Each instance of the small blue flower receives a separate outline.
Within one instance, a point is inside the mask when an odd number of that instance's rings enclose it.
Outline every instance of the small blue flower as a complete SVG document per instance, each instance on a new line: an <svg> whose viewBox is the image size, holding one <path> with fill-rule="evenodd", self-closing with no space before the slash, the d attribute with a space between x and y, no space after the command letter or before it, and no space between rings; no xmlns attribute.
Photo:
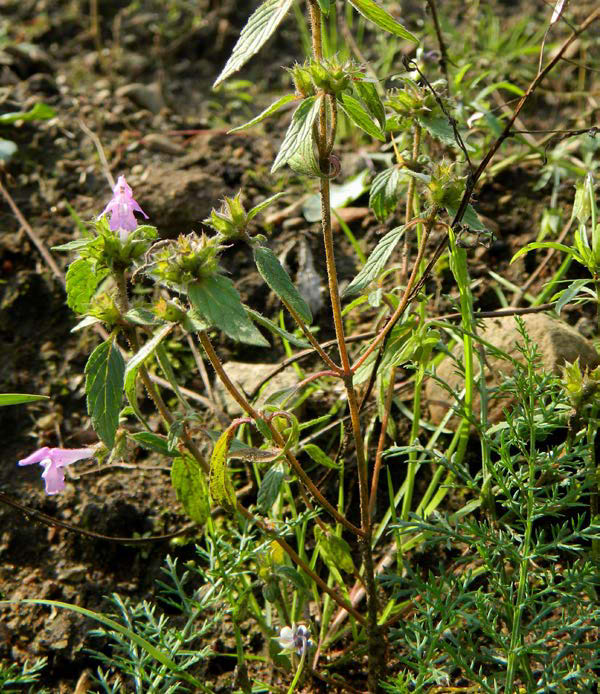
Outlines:
<svg viewBox="0 0 600 694"><path fill-rule="evenodd" d="M308 628L303 625L296 625L293 627L286 626L281 628L278 642L284 651L291 652L295 650L298 655L302 655L308 652L314 645L310 638L310 632Z"/></svg>

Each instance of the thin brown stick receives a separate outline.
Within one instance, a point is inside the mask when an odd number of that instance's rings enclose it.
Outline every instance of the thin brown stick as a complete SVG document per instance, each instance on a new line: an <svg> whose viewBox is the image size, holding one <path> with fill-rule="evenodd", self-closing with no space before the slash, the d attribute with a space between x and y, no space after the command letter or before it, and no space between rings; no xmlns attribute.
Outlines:
<svg viewBox="0 0 600 694"><path fill-rule="evenodd" d="M447 85L448 94L451 94L448 66L448 57L447 50L439 21L435 0L427 0L427 3L431 12L440 52L439 64L442 69Z"/></svg>
<svg viewBox="0 0 600 694"><path fill-rule="evenodd" d="M113 536L109 536L82 528L67 522L58 519L19 503L3 492L0 492L0 502L4 503L20 511L26 516L38 521L46 525L60 527L75 533L96 539L125 544L142 544L152 542L166 541L184 534L196 526L196 524L190 524L173 533L163 535L140 538L132 538Z"/></svg>
<svg viewBox="0 0 600 694"><path fill-rule="evenodd" d="M10 194L0 180L0 191L22 227L31 241L38 250L44 260L63 287L66 287L66 282L63 274L43 242L34 231L25 218L19 208Z"/></svg>

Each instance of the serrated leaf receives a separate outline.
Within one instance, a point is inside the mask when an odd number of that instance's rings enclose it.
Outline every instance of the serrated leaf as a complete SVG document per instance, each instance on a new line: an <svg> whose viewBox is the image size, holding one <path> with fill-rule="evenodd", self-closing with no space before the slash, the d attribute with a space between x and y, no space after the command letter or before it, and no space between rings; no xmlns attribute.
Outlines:
<svg viewBox="0 0 600 694"><path fill-rule="evenodd" d="M25 404L41 400L49 400L48 396L29 394L25 394L5 393L0 395L0 406L7 406L12 405Z"/></svg>
<svg viewBox="0 0 600 694"><path fill-rule="evenodd" d="M453 129L447 118L443 116L420 115L418 118L420 125L435 139L450 147L459 147L455 137Z"/></svg>
<svg viewBox="0 0 600 694"><path fill-rule="evenodd" d="M287 161L287 165L295 172L301 175L316 178L323 178L323 174L317 161L315 154L312 138L307 138L300 146L293 156Z"/></svg>
<svg viewBox="0 0 600 694"><path fill-rule="evenodd" d="M226 429L215 444L210 462L210 472L209 487L210 497L215 504L221 506L227 510L231 511L235 510L237 501L234 488L229 475L229 470L227 466L227 457L229 446L237 425L235 423Z"/></svg>
<svg viewBox="0 0 600 694"><path fill-rule="evenodd" d="M182 505L186 513L192 520L200 525L204 525L209 515L210 511L208 500L208 492L202 472L196 462L187 457L176 457L173 461L170 474L172 484L178 500Z"/></svg>
<svg viewBox="0 0 600 694"><path fill-rule="evenodd" d="M367 259L365 265L344 292L344 297L350 296L361 291L377 278L379 274L385 267L396 245L402 236L405 230L405 224L391 230L382 238Z"/></svg>
<svg viewBox="0 0 600 694"><path fill-rule="evenodd" d="M169 333L175 327L171 324L167 324L157 331L154 335L128 362L125 370L124 387L125 393L128 400L137 417L143 422L145 421L137 403L136 388L136 379L140 368L146 359L152 355L159 344Z"/></svg>
<svg viewBox="0 0 600 694"><path fill-rule="evenodd" d="M389 14L372 0L349 0L350 4L362 15L367 19L382 29L403 39L409 40L418 44L419 40L399 23Z"/></svg>
<svg viewBox="0 0 600 694"><path fill-rule="evenodd" d="M378 125L374 122L369 114L363 107L357 99L343 92L341 98L341 103L338 102L341 109L350 119L356 125L369 135L385 143L385 134Z"/></svg>
<svg viewBox="0 0 600 694"><path fill-rule="evenodd" d="M67 303L70 308L77 313L81 314L85 313L100 281L106 276L108 270L95 271L90 263L86 259L79 258L69 265L66 275L66 281Z"/></svg>
<svg viewBox="0 0 600 694"><path fill-rule="evenodd" d="M321 465L330 469L338 470L340 469L340 465L336 463L318 446L314 444L307 444L301 449L308 454L312 460Z"/></svg>
<svg viewBox="0 0 600 694"><path fill-rule="evenodd" d="M95 348L88 360L85 368L86 382L87 409L92 421L93 428L105 444L110 448L114 445L115 435L118 426L119 414L121 407L125 369L125 363L112 337Z"/></svg>
<svg viewBox="0 0 600 694"><path fill-rule="evenodd" d="M219 275L215 275L204 279L200 282L191 284L188 288L188 297L193 307L208 324L218 328L231 338L244 343L262 347L270 345L254 325L248 316L243 306L239 295L232 282L227 278Z"/></svg>
<svg viewBox="0 0 600 694"><path fill-rule="evenodd" d="M11 124L17 121L26 121L47 120L56 116L56 111L48 105L41 103L37 103L28 111L11 112L0 115L0 125L4 125Z"/></svg>
<svg viewBox="0 0 600 694"><path fill-rule="evenodd" d="M272 466L266 473L262 480L257 497L257 505L263 515L266 515L275 502L280 492L282 483L285 476L285 472L283 464L279 463Z"/></svg>
<svg viewBox="0 0 600 694"><path fill-rule="evenodd" d="M130 435L130 438L133 440L143 448L170 457L174 457L174 452L169 449L167 439L163 436L158 435L151 432L138 432Z"/></svg>
<svg viewBox="0 0 600 694"><path fill-rule="evenodd" d="M275 194L252 208L248 212L246 218L248 222L278 199L286 195L285 191Z"/></svg>
<svg viewBox="0 0 600 694"><path fill-rule="evenodd" d="M382 129L385 130L386 122L385 110L380 96L373 82L359 81L354 83L354 88L372 116L375 117Z"/></svg>
<svg viewBox="0 0 600 694"><path fill-rule="evenodd" d="M369 206L373 211L376 217L379 221L384 222L395 209L398 203L399 191L399 184L401 176L400 170L394 166L378 174L372 182L371 187L369 201Z"/></svg>
<svg viewBox="0 0 600 694"><path fill-rule="evenodd" d="M487 229L477 214L472 205L468 204L465 210L465 212L462 218L461 223L467 226L474 231L486 231ZM451 218L455 217L458 208L451 205L445 205L445 208Z"/></svg>
<svg viewBox="0 0 600 694"><path fill-rule="evenodd" d="M310 344L306 341L281 328L275 323L256 311L247 307L245 308L249 316L260 325L293 345L302 349L310 348Z"/></svg>
<svg viewBox="0 0 600 694"><path fill-rule="evenodd" d="M228 131L228 134L230 134L244 130L253 126L259 123L275 113L284 106L291 102L300 99L296 94L289 94L280 98L257 116L243 125L238 126Z"/></svg>
<svg viewBox="0 0 600 694"><path fill-rule="evenodd" d="M293 284L288 274L279 261L276 255L269 248L262 246L256 246L253 252L254 258L258 271L269 287L276 295L308 324L312 323L312 315L309 307L296 288Z"/></svg>
<svg viewBox="0 0 600 694"><path fill-rule="evenodd" d="M303 100L294 113L291 123L287 131L271 170L271 173L275 173L278 169L282 167L299 151L303 144L306 146L307 141L312 143L312 127L320 108L321 101L321 97L312 96Z"/></svg>
<svg viewBox="0 0 600 694"><path fill-rule="evenodd" d="M232 74L238 70L254 55L259 51L273 33L284 18L292 5L294 0L266 0L251 16L243 29L230 57L221 73L212 87L216 87Z"/></svg>

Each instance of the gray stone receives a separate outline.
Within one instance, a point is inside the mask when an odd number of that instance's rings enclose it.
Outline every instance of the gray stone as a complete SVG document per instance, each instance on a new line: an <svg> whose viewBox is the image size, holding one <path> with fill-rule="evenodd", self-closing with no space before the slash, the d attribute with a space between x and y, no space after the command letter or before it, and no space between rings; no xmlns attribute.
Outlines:
<svg viewBox="0 0 600 694"><path fill-rule="evenodd" d="M578 358L582 369L592 369L600 364L600 358L593 345L573 328L565 323L542 313L522 315L527 334L537 346L540 356L541 365L548 372L560 373L560 368L567 362L572 363ZM517 348L517 343L523 344L523 339L517 329L517 324L513 315L504 317L484 319L478 332L479 336L520 362L524 361L523 355ZM449 409L456 404L448 392L432 379L428 380L425 390L431 421L436 425L440 423ZM510 361L486 353L486 381L488 388L496 387L513 374L513 369ZM454 361L448 357L437 368L437 376L447 383L455 392L460 392L464 386L462 374L458 372ZM488 418L491 423L497 423L503 419L503 410L511 405L510 400L503 398L490 400ZM460 364L463 360L463 346L462 342L454 346L453 353ZM478 416L480 409L480 400L477 394L474 399L474 411Z"/></svg>
<svg viewBox="0 0 600 694"><path fill-rule="evenodd" d="M140 107L148 110L155 114L159 113L165 104L159 85L155 83L147 85L140 83L132 83L119 88L116 92L116 96L119 98L127 97L135 104Z"/></svg>
<svg viewBox="0 0 600 694"><path fill-rule="evenodd" d="M228 376L246 395L252 394L258 384L276 368L277 364L255 363L249 363L230 361L223 365ZM253 404L257 409L261 409L266 399L273 393L279 390L295 386L298 381L295 371L290 367L272 378L263 388L257 399ZM232 416L238 416L242 413L242 409L225 388L217 377L214 388L215 394L225 412Z"/></svg>

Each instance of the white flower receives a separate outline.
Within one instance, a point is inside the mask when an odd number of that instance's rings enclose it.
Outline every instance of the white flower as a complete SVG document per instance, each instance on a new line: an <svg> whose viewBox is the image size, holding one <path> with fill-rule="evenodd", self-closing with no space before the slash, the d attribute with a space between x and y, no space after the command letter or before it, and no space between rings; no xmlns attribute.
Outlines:
<svg viewBox="0 0 600 694"><path fill-rule="evenodd" d="M310 638L310 632L308 628L303 625L298 625L293 627L285 626L281 628L280 635L277 640L282 649L289 652L295 650L298 655L306 653L309 649L313 647L313 643Z"/></svg>

